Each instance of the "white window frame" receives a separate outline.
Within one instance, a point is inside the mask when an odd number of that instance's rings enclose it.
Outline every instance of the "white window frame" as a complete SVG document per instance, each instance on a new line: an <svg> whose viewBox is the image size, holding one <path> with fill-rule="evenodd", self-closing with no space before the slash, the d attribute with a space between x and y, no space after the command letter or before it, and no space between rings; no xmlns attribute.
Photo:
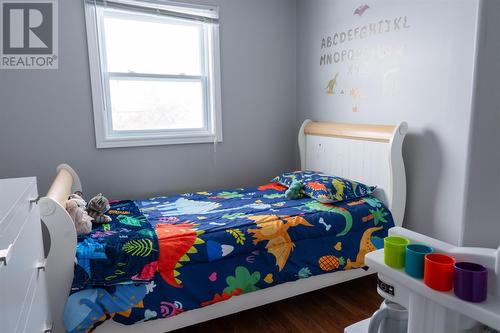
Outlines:
<svg viewBox="0 0 500 333"><path fill-rule="evenodd" d="M220 68L219 25L213 23L203 25L205 39L203 49L205 62L202 76L149 74L123 73L116 73L108 72L106 68L105 45L103 29L103 15L104 7L97 5L91 0L86 0L85 9L93 104L96 144L97 148L105 148L181 144L222 142L222 126ZM124 131L116 131L112 129L111 106L109 95L109 81L111 77L156 79L160 80L191 79L201 80L204 87L204 120L205 126L201 129L132 130ZM218 7L165 1L114 0L118 2L123 1L127 3L144 4L146 8L152 4L159 6L164 6L169 10L179 10L180 14L201 9L217 13L218 18Z"/></svg>

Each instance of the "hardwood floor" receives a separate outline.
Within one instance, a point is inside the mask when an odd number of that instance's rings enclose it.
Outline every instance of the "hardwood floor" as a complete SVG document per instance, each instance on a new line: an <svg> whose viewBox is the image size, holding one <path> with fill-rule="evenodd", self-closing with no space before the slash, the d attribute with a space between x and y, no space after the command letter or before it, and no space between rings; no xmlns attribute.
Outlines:
<svg viewBox="0 0 500 333"><path fill-rule="evenodd" d="M256 332L291 333L343 333L346 326L371 316L373 312L377 310L383 299L376 293L376 274L366 277L288 299L267 305L186 328L174 331L176 333L204 333L208 332L215 333L252 333Z"/></svg>

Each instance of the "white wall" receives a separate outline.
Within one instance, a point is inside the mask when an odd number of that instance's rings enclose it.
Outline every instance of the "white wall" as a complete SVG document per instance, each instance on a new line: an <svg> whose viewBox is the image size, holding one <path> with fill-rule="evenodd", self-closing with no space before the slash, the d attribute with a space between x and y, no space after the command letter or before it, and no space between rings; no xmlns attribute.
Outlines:
<svg viewBox="0 0 500 333"><path fill-rule="evenodd" d="M0 178L26 176L38 176L40 193L44 193L55 172L56 164L67 161L80 173L87 195L102 192L113 198L133 198L156 194L221 187L252 185L268 180L280 172L293 167L295 147L295 119L296 105L295 101L296 85L296 0L200 0L196 2L220 5L221 25L220 35L221 45L223 126L224 143L218 145L215 154L213 144L203 144L96 150L95 145L83 4L82 0L60 0L59 5L59 41L60 49L58 70L0 70Z"/></svg>
<svg viewBox="0 0 500 333"><path fill-rule="evenodd" d="M410 131L404 145L404 156L407 170L408 192L405 226L452 243L461 242L465 210L464 205L473 89L478 0L420 0L416 1L388 0L366 1L369 7L362 16L354 15L354 10L362 3L339 0L299 0L298 51L298 123L307 118L323 121L366 123L396 123L404 120L409 123ZM321 55L347 52L361 49L377 50L374 57L348 59L327 65L320 65ZM356 33L354 29L386 19L392 20L391 31L349 41L349 29L353 29L352 36L361 36L361 29ZM342 32L346 32L347 42L322 49L322 39ZM335 94L327 94L326 86L338 72ZM394 19L400 17L398 30L394 29ZM406 18L406 28L401 28Z"/></svg>
<svg viewBox="0 0 500 333"><path fill-rule="evenodd" d="M500 201L500 91L500 0L482 0L480 31L478 45L478 54L476 72L476 81L473 118L471 124L471 139L469 145L469 156L468 160L469 170L466 193L466 213L463 230L463 244L470 246L482 246L495 248L500 246L500 218L498 212Z"/></svg>

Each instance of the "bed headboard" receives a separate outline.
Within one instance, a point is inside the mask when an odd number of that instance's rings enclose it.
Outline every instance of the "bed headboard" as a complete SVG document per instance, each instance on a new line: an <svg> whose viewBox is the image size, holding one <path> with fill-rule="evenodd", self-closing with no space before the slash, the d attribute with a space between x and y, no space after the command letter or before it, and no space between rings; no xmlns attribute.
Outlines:
<svg viewBox="0 0 500 333"><path fill-rule="evenodd" d="M408 129L407 123L403 122L398 125L365 125L306 121L301 126L298 138L302 170L311 170L359 181L368 185L377 185L374 195L386 204L391 211L396 225L401 226L403 222L406 198L406 182L405 169L402 154L402 144Z"/></svg>

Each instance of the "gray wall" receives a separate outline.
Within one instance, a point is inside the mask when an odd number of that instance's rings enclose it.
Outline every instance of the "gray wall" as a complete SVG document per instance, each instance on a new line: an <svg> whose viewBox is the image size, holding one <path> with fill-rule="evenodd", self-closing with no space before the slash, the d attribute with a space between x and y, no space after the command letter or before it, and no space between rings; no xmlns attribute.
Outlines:
<svg viewBox="0 0 500 333"><path fill-rule="evenodd" d="M296 0L226 0L198 1L220 6L222 24L220 33L221 47L223 126L224 142L217 145L215 154L213 145L205 144L109 149L98 150L95 146L88 59L83 4L82 0L59 0L59 28L60 61L58 70L2 70L0 74L0 154L0 177L38 176L39 192L44 194L59 162L68 162L79 172L87 195L102 192L113 198L133 198L165 193L221 187L254 185L267 180L282 171L293 167L295 150L296 78Z"/></svg>
<svg viewBox="0 0 500 333"><path fill-rule="evenodd" d="M97 150L95 146L83 5L81 0L60 0L60 69L52 71L28 70L2 70L0 74L0 177L38 176L40 193L45 192L59 162L69 162L80 174L87 194L102 192L113 198L133 198L165 193L222 187L255 185L297 164L296 132L303 119L373 123L395 123L402 120L408 121L411 129L403 148L409 186L405 226L454 243L463 242L468 245L498 246L500 237L500 223L494 209L500 202L500 135L498 130L500 102L497 91L500 84L500 37L497 16L500 4L497 0L483 0L481 37L478 43L477 71L474 73L477 0L390 0L366 1L371 7L362 16L352 15L357 4L338 0L297 0L264 0L231 0L193 1L219 5L221 9L222 94L224 143L215 146L208 144L130 148ZM321 37L368 22L407 14L411 28L347 44L327 51L385 46L399 48L396 55L377 60L352 62L363 65L362 72L347 76L350 62L319 67ZM341 96L324 94L326 85L336 72L340 73L338 88L361 88L361 97L355 100L347 93ZM397 74L388 83L385 74L395 69ZM478 79L473 88L474 74ZM351 112L356 105L359 112Z"/></svg>
<svg viewBox="0 0 500 333"><path fill-rule="evenodd" d="M475 89L474 111L471 126L471 140L469 144L469 171L466 194L466 214L464 222L462 239L464 244L470 246L482 246L495 248L500 246L500 219L497 208L500 203L500 98L499 90L500 84L500 22L498 16L500 12L500 0L483 0L481 13L480 36L478 41L477 78Z"/></svg>
<svg viewBox="0 0 500 333"><path fill-rule="evenodd" d="M477 22L478 0L425 0L411 1L391 0L365 1L370 7L362 16L352 14L361 3L338 0L299 0L298 51L298 119L296 129L305 117L317 120L363 123L396 123L404 120L409 123L410 130L403 148L407 174L408 195L404 226L452 243L461 242L465 212L464 201L466 182L474 74L475 38ZM322 37L384 19L390 19L406 15L408 28L352 41L326 49L321 48ZM320 66L321 56L325 54L366 48L378 50L375 57L351 60ZM327 95L325 86L339 72L335 94ZM359 89L360 95L355 98L350 93L353 88Z"/></svg>

